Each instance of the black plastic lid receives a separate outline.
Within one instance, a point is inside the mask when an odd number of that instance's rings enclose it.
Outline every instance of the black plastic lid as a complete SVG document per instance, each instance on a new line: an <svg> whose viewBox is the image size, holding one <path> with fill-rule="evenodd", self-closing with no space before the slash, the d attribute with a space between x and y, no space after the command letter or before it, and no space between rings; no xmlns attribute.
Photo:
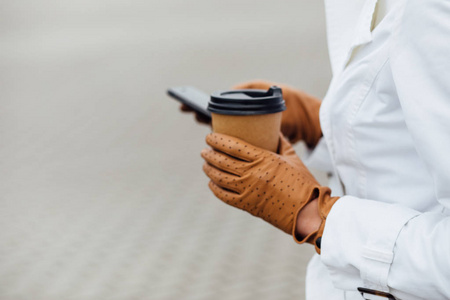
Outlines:
<svg viewBox="0 0 450 300"><path fill-rule="evenodd" d="M273 86L266 91L264 90L250 89L238 90L220 91L212 93L210 99L208 106L208 110L213 113L229 115L254 115L275 113L283 111L286 109L285 103L283 99L281 87Z"/></svg>

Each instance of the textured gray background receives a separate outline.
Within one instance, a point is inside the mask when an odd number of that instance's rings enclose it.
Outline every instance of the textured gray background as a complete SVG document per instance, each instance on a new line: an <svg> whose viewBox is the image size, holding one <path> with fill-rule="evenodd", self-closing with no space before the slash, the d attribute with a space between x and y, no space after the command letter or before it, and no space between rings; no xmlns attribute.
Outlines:
<svg viewBox="0 0 450 300"><path fill-rule="evenodd" d="M209 129L194 122L192 116L180 114L177 103L165 96L166 87L190 83L209 92L230 87L234 83L254 78L265 78L294 85L322 97L331 78L326 46L323 4L319 1L293 0L195 0L143 1L137 0L7 0L0 2L0 300L130 299L303 299L305 266L313 252L312 246L297 246L289 236L258 220L215 199L207 187L207 179L201 170L202 161L199 154Z"/></svg>

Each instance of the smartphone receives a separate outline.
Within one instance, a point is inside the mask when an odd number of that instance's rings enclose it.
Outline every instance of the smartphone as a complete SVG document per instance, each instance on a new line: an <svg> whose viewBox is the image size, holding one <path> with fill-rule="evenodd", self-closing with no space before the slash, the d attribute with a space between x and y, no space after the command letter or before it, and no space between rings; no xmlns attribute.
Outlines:
<svg viewBox="0 0 450 300"><path fill-rule="evenodd" d="M167 92L169 96L170 96L179 101L185 104L197 112L208 118L211 118L211 113L207 110L209 99L210 101L210 96L206 93L194 87L190 86L181 86L179 87L175 87L169 88Z"/></svg>

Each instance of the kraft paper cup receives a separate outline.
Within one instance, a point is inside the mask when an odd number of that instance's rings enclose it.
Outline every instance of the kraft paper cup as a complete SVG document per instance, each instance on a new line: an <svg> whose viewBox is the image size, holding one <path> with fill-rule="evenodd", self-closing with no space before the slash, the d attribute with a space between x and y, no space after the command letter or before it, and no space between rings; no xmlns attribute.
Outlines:
<svg viewBox="0 0 450 300"><path fill-rule="evenodd" d="M282 112L262 115L243 116L225 115L212 113L212 124L213 132L229 135L243 140L253 145L273 152L277 152L279 140L279 136Z"/></svg>
<svg viewBox="0 0 450 300"><path fill-rule="evenodd" d="M229 135L243 140L253 145L273 152L277 152L279 140L279 135L281 124L282 111L286 109L282 95L281 88L273 86L268 90L237 90L216 92L211 95L211 99L208 106L208 110L211 111L213 132Z"/></svg>

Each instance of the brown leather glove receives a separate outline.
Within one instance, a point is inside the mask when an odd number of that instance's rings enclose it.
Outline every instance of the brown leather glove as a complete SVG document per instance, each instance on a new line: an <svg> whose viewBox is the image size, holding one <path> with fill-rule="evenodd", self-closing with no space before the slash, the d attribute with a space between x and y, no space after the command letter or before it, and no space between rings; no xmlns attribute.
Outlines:
<svg viewBox="0 0 450 300"><path fill-rule="evenodd" d="M280 135L280 142L278 154L254 146L236 138L222 134L213 133L206 137L207 144L213 148L205 148L201 154L206 161L202 169L210 179L209 187L217 197L228 204L244 210L268 222L287 233L292 234L296 242L301 243L308 242L316 246L316 252L321 253L316 241L322 236L326 218L332 206L339 198L330 196L330 189L319 184L305 166L296 154L289 142ZM319 229L305 237L300 237L296 235L297 216L301 209L309 202L318 198L318 208L322 223Z"/></svg>
<svg viewBox="0 0 450 300"><path fill-rule="evenodd" d="M303 140L309 148L314 148L317 144L322 135L319 117L319 111L321 103L319 99L304 92L293 88L287 85L261 80L256 80L244 83L235 86L234 89L262 89L266 90L272 86L276 85L282 88L283 96L287 109L283 112L281 128L282 133L293 143Z"/></svg>

